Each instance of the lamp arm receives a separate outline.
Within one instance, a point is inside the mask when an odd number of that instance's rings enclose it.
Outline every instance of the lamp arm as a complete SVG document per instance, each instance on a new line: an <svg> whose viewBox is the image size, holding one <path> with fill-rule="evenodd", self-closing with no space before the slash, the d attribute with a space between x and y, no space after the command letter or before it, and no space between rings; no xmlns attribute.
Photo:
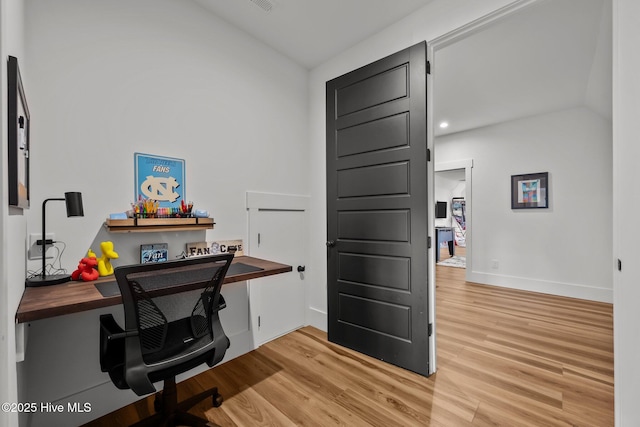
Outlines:
<svg viewBox="0 0 640 427"><path fill-rule="evenodd" d="M42 264L41 277L46 277L45 267L46 265L46 258L45 254L46 248L46 203L49 201L65 201L65 198L50 198L44 200L42 204L42 227L41 248Z"/></svg>

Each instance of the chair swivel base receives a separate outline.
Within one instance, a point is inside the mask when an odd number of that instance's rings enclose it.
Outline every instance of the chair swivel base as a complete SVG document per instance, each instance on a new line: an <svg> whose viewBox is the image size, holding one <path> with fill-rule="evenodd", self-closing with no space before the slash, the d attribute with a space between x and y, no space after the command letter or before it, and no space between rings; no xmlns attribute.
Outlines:
<svg viewBox="0 0 640 427"><path fill-rule="evenodd" d="M166 426L219 427L217 425L210 422L205 418L198 417L187 412L191 408L198 403L206 398L213 397L213 407L219 407L222 403L222 397L218 392L217 387L202 392L196 395L192 396L181 402L177 403L177 392L175 378L164 379L164 386L163 390L155 394L154 408L157 413L132 425L131 427Z"/></svg>

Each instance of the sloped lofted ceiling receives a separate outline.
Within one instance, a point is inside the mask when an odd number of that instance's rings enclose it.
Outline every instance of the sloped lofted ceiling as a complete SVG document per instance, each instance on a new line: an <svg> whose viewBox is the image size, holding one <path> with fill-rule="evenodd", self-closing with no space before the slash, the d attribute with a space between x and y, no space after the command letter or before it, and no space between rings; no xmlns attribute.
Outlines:
<svg viewBox="0 0 640 427"><path fill-rule="evenodd" d="M434 78L434 119L436 135L442 135L553 111L585 105L611 121L612 20L610 0L546 0L532 5L460 41L436 51L432 69ZM443 130L437 126L445 120L450 126Z"/></svg>
<svg viewBox="0 0 640 427"><path fill-rule="evenodd" d="M223 19L245 31L306 68L312 69L341 52L394 23L434 0L193 0Z"/></svg>
<svg viewBox="0 0 640 427"><path fill-rule="evenodd" d="M434 82L434 120L437 136L557 110L579 106L586 106L611 120L612 21L611 0L540 0L466 38L437 51L432 69ZM245 31L306 68L311 69L432 2L434 0L193 0L209 11ZM445 119L450 125L445 131L436 125Z"/></svg>

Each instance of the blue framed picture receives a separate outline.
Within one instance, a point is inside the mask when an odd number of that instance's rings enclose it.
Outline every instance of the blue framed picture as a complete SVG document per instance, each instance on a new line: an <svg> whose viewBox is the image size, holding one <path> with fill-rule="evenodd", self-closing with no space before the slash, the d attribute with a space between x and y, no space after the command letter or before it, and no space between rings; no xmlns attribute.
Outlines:
<svg viewBox="0 0 640 427"><path fill-rule="evenodd" d="M142 199L151 199L157 201L159 207L179 208L182 200L186 200L185 183L185 161L182 159L139 153L134 153L135 181L135 201Z"/></svg>

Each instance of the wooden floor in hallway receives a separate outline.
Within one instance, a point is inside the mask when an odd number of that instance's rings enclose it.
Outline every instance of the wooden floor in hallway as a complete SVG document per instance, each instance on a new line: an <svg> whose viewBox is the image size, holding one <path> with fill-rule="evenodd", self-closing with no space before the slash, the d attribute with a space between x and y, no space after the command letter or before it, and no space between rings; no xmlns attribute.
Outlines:
<svg viewBox="0 0 640 427"><path fill-rule="evenodd" d="M614 425L612 305L464 282L464 269L437 266L436 309L438 372L427 378L329 343L324 332L311 327L302 328L179 384L179 399L216 384L226 400L220 408L211 408L210 402L202 402L193 411L222 426L444 426L588 426L601 427ZM153 412L153 398L149 397L88 424L93 427L127 425Z"/></svg>

